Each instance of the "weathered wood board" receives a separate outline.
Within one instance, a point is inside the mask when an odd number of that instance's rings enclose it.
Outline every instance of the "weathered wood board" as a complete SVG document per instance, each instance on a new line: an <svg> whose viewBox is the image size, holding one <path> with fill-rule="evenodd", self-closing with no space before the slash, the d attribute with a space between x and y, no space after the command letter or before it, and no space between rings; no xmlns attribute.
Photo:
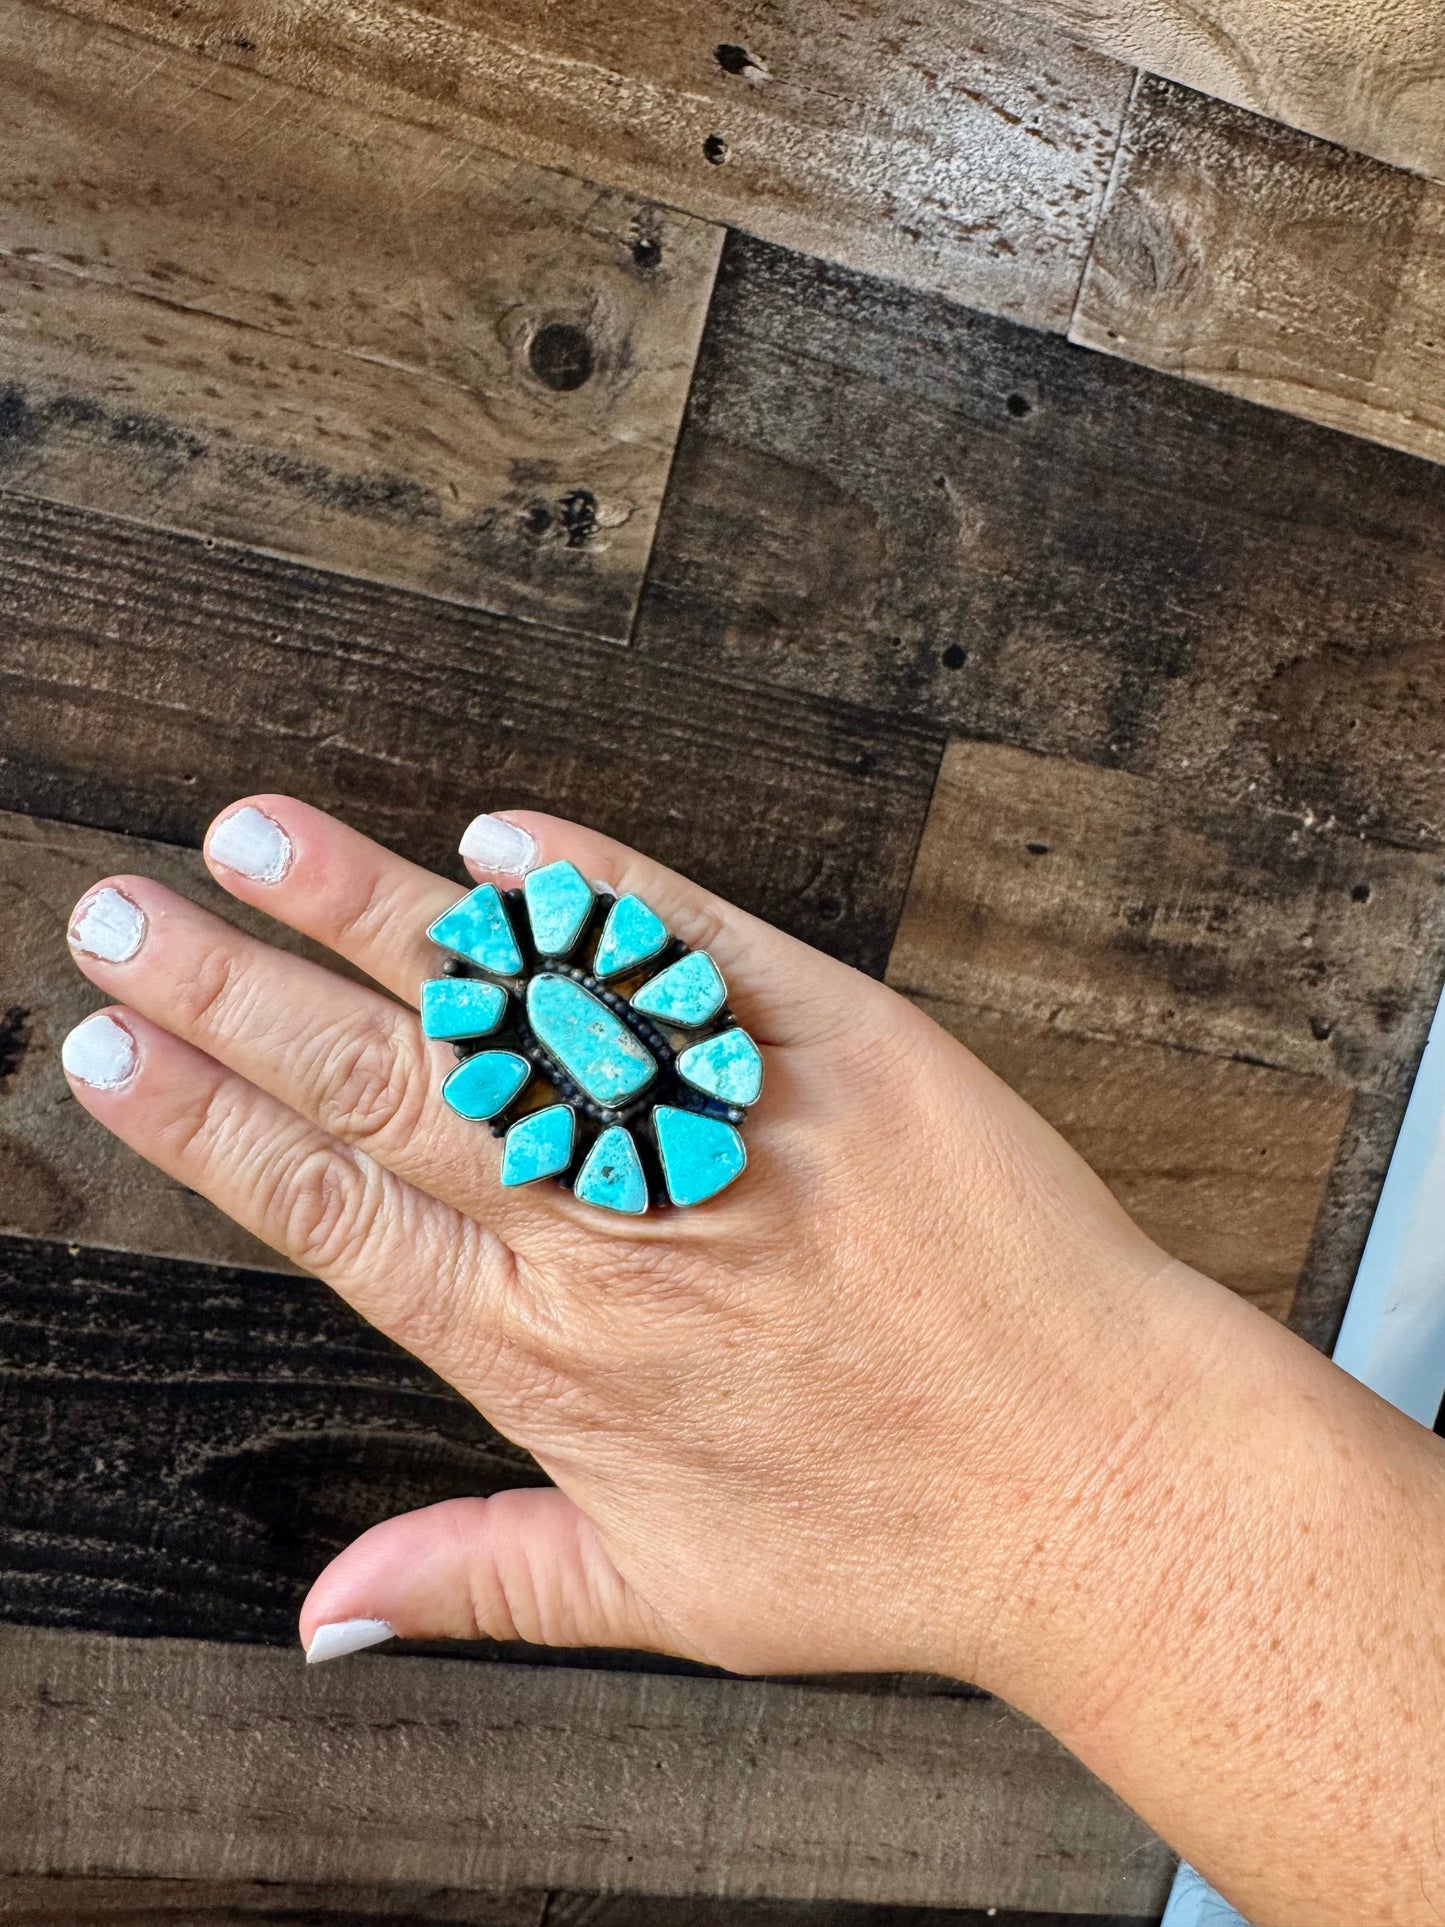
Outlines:
<svg viewBox="0 0 1445 1927"><path fill-rule="evenodd" d="M276 75L316 92L585 177L868 270L941 288L963 301L1054 330L1066 327L1122 119L1132 73L1007 8L974 0L921 0L906 11L839 0L753 0L724 14L679 0L618 9L599 0L548 9L510 0L479 9L464 0L273 0L262 15L239 16L231 0L191 0L181 14L166 0L67 0L67 12L132 29L173 50L200 50L248 75Z"/></svg>
<svg viewBox="0 0 1445 1927"><path fill-rule="evenodd" d="M721 230L636 198L484 151L463 135L420 130L267 78L12 0L0 22L0 482L42 495L255 545L499 610L625 639L644 572L721 244Z"/></svg>
<svg viewBox="0 0 1445 1927"><path fill-rule="evenodd" d="M915 994L915 1000L1052 1123L1101 1177L1144 1230L1167 1252L1229 1286L1278 1319L1290 1316L1351 1105L1349 1092L1331 1082L1192 1051L1129 1042L1116 1035L1084 1036L1053 1028L1047 1018L1005 1014L964 1002ZM979 897L960 892L958 932L972 933L989 913ZM915 929L906 919L902 934L911 943Z"/></svg>
<svg viewBox="0 0 1445 1927"><path fill-rule="evenodd" d="M372 1657L350 1668L305 1669L296 1654L233 1646L116 1639L11 1628L0 1633L0 1714L10 1741L0 1754L0 1870L26 1874L85 1872L185 1879L397 1881L486 1889L552 1886L1064 1910L1148 1912L1162 1897L1173 1861L1161 1843L1052 1739L993 1702L824 1694L776 1684L659 1678Z"/></svg>
<svg viewBox="0 0 1445 1927"><path fill-rule="evenodd" d="M1149 775L1206 805L1245 800L1410 845L1445 843L1440 717L1445 708L1445 469L902 290L746 241L728 246L638 624L637 649L682 669L837 697L977 735Z"/></svg>
<svg viewBox="0 0 1445 1927"><path fill-rule="evenodd" d="M0 806L196 845L213 811L254 788L290 789L445 874L461 876L455 839L478 809L532 806L572 816L622 837L876 975L883 971L942 747L936 732L902 720L638 660L630 652L239 550L0 493Z"/></svg>
<svg viewBox="0 0 1445 1927"><path fill-rule="evenodd" d="M997 1916L998 1909L919 1908L825 1900L753 1900L698 1896L600 1895L559 1891L494 1895L410 1884L388 1885L21 1877L0 1881L0 1920L16 1927L200 1927L240 1927L247 1921L282 1921L288 1927L474 1927L983 1927ZM1030 1912L1027 1927L1086 1927L1078 1914ZM1154 1927L1153 1916L1126 1917L1115 1913L1094 1927Z"/></svg>
<svg viewBox="0 0 1445 1927"><path fill-rule="evenodd" d="M1445 879L1439 854L1371 843L1245 806L1204 810L1163 783L1115 770L1085 768L1002 746L956 741L947 751L888 974L1056 1124L1162 1246L1285 1317L1304 1278L1300 1320L1319 1338L1339 1314L1423 1040L1445 953ZM1329 1287L1305 1274L1318 1251Z"/></svg>
<svg viewBox="0 0 1445 1927"><path fill-rule="evenodd" d="M1327 140L1445 181L1445 17L1433 0L1014 0L1023 11L1111 56Z"/></svg>
<svg viewBox="0 0 1445 1927"><path fill-rule="evenodd" d="M1445 186L1400 172L1159 80L1148 79L1136 90L1069 338L1433 459L1445 461Z"/></svg>
<svg viewBox="0 0 1445 1927"><path fill-rule="evenodd" d="M1 1552L5 1619L104 1631L295 1643L297 1612L311 1581L335 1553L379 1519L439 1500L546 1482L530 1457L495 1433L459 1396L310 1277L180 1262L28 1239L0 1238L0 1445L7 1470Z"/></svg>

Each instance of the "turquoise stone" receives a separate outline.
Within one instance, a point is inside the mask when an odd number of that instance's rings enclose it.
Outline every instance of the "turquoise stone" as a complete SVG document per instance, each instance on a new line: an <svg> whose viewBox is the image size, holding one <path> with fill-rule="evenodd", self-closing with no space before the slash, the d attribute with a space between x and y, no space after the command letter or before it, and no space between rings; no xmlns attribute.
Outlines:
<svg viewBox="0 0 1445 1927"><path fill-rule="evenodd" d="M749 1106L756 1102L762 1089L763 1069L761 1053L751 1037L740 1028L729 1028L681 1052L677 1060L678 1073L697 1089L730 1105Z"/></svg>
<svg viewBox="0 0 1445 1927"><path fill-rule="evenodd" d="M602 930L593 965L593 975L600 979L608 979L646 963L666 946L669 934L661 919L636 896L629 895L617 898L609 911Z"/></svg>
<svg viewBox="0 0 1445 1927"><path fill-rule="evenodd" d="M591 911L595 894L573 864L565 860L556 862L528 875L522 885L536 948L542 955L557 956L566 954L577 941Z"/></svg>
<svg viewBox="0 0 1445 1927"><path fill-rule="evenodd" d="M657 1075L658 1066L650 1051L605 1004L570 977L553 974L535 976L527 990L527 1015L536 1037L552 1057L595 1103L610 1107L622 1104L647 1087Z"/></svg>
<svg viewBox="0 0 1445 1927"><path fill-rule="evenodd" d="M597 1138L579 1173L574 1186L574 1195L584 1202L626 1214L641 1215L648 1210L648 1189L637 1148L630 1133L622 1126L612 1126Z"/></svg>
<svg viewBox="0 0 1445 1927"><path fill-rule="evenodd" d="M442 1097L455 1112L468 1119L485 1120L494 1116L519 1094L532 1075L532 1065L515 1051L483 1051L467 1059L448 1075L442 1086Z"/></svg>
<svg viewBox="0 0 1445 1927"><path fill-rule="evenodd" d="M727 1122L659 1104L652 1115L668 1194L677 1206L693 1206L715 1195L736 1179L746 1166L746 1150L740 1133Z"/></svg>
<svg viewBox="0 0 1445 1927"><path fill-rule="evenodd" d="M480 885L441 916L429 929L427 935L435 942L498 976L516 976L522 971L523 962L506 907L495 884Z"/></svg>
<svg viewBox="0 0 1445 1927"><path fill-rule="evenodd" d="M461 978L444 978L425 982L422 986L420 1010L423 1034L432 1039L459 1039L486 1036L500 1023L507 1001L506 992L497 985Z"/></svg>
<svg viewBox="0 0 1445 1927"><path fill-rule="evenodd" d="M631 1000L634 1008L646 1015L686 1028L697 1027L711 1019L723 1005L727 990L717 967L706 953L699 951L689 954L667 968L643 986Z"/></svg>
<svg viewBox="0 0 1445 1927"><path fill-rule="evenodd" d="M501 1175L502 1186L513 1187L556 1175L565 1170L571 1161L575 1137L575 1116L569 1105L557 1104L530 1114L510 1127L505 1138Z"/></svg>

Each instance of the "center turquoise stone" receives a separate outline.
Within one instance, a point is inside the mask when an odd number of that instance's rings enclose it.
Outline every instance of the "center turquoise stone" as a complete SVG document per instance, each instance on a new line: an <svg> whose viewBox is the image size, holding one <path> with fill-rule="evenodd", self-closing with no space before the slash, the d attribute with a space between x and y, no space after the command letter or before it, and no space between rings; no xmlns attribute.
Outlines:
<svg viewBox="0 0 1445 1927"><path fill-rule="evenodd" d="M534 978L527 989L527 1017L537 1039L552 1058L594 1102L611 1108L626 1103L654 1081L659 1067L651 1052L603 1002L570 977L545 973Z"/></svg>

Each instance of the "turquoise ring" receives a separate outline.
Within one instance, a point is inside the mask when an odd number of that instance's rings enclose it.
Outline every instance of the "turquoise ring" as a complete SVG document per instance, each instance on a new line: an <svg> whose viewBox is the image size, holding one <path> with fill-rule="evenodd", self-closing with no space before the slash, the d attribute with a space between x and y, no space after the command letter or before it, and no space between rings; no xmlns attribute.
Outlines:
<svg viewBox="0 0 1445 1927"><path fill-rule="evenodd" d="M429 926L428 937L450 954L442 975L421 986L421 1022L426 1037L452 1042L458 1062L442 1082L441 1097L461 1117L486 1122L503 1144L501 1183L510 1187L553 1178L585 1203L634 1217L660 1206L694 1206L718 1194L743 1173L747 1155L739 1127L762 1091L763 1065L758 1045L731 1017L723 977L707 952L685 948L640 898L596 892L570 862L560 860L530 874L519 891L481 884Z"/></svg>

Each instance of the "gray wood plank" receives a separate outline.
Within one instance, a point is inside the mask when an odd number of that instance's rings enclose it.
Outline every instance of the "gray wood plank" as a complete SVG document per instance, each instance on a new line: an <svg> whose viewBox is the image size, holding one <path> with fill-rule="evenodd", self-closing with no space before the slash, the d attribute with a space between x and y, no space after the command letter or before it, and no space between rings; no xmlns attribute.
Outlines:
<svg viewBox="0 0 1445 1927"><path fill-rule="evenodd" d="M115 1639L12 1628L0 1633L0 1713L10 1740L0 1757L0 1869L8 1873L107 1873L147 1877L425 1882L463 1888L555 1885L657 1893L700 1893L1145 1913L1161 1899L1172 1858L1133 1816L1044 1733L992 1702L816 1694L777 1684L649 1678L387 1658L307 1671L296 1656L234 1646Z"/></svg>
<svg viewBox="0 0 1445 1927"><path fill-rule="evenodd" d="M167 50L202 51L248 75L278 76L325 96L387 114L870 270L940 288L967 302L1054 330L1066 327L1128 96L1132 71L991 0L917 0L907 11L844 0L746 0L724 16L685 0L650 0L622 11L602 0L539 8L525 0L496 0L483 10L462 0L274 0L239 31L231 0L190 0L182 15L166 0L65 0L68 13L140 32Z"/></svg>
<svg viewBox="0 0 1445 1927"><path fill-rule="evenodd" d="M14 0L0 13L0 482L41 495L236 540L500 611L626 639L647 560L721 244L721 230L646 201L489 152L464 136L424 130L194 55Z"/></svg>

